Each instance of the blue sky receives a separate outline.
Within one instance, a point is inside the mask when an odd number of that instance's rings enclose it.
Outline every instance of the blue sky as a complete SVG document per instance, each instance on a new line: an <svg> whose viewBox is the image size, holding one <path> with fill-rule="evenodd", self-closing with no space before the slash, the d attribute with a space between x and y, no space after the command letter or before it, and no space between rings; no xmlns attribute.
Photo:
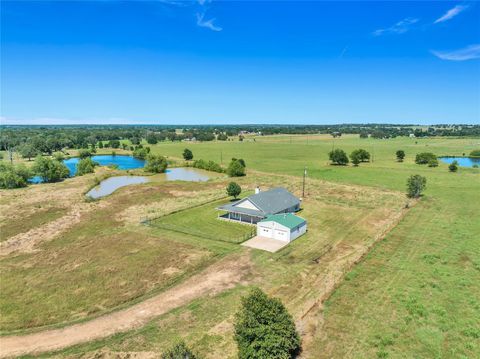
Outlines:
<svg viewBox="0 0 480 359"><path fill-rule="evenodd" d="M15 124L101 123L203 124L272 123L295 124L370 123L480 123L480 3L459 1L417 2L340 2L166 1L1 1L1 122Z"/></svg>

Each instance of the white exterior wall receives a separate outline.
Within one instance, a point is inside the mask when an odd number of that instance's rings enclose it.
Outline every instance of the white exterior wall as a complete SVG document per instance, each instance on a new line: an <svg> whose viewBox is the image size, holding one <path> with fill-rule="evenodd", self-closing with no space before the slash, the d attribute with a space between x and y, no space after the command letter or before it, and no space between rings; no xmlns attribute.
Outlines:
<svg viewBox="0 0 480 359"><path fill-rule="evenodd" d="M297 238L306 232L307 228L306 222L292 231L288 228L276 222L272 221L262 222L257 223L257 235L259 236L276 239L284 241L290 242Z"/></svg>

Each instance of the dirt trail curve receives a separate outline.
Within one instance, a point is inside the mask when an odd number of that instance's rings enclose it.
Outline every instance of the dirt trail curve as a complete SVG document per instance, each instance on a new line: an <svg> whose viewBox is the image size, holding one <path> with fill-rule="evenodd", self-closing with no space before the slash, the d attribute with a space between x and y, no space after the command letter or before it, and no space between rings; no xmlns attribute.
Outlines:
<svg viewBox="0 0 480 359"><path fill-rule="evenodd" d="M176 286L142 302L125 309L105 315L84 323L75 324L61 329L53 329L25 335L0 337L0 357L12 357L21 355L51 351L109 336L113 334L141 327L153 318L185 304L201 296L215 294L235 286L243 281L250 269L249 255L245 254L241 258L237 257L226 259L212 265L205 270Z"/></svg>

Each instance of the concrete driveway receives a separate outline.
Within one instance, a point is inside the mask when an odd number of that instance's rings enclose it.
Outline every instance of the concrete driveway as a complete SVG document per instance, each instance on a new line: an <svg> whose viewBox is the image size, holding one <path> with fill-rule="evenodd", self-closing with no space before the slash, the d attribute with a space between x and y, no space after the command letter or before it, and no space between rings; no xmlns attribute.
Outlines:
<svg viewBox="0 0 480 359"><path fill-rule="evenodd" d="M274 253L289 244L289 242L260 236L256 236L241 244L243 246L263 250Z"/></svg>

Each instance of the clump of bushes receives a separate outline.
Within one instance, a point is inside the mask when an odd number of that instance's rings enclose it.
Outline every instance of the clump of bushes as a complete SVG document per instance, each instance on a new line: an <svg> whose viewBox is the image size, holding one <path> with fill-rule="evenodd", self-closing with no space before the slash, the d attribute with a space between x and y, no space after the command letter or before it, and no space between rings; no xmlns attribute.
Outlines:
<svg viewBox="0 0 480 359"><path fill-rule="evenodd" d="M280 300L276 298L269 298L263 291L258 288L254 288L247 296L242 298L242 305L240 311L236 314L234 326L239 358L244 359L249 358L253 359L268 358L294 358L300 349L300 337L296 330L294 322L292 318Z"/></svg>
<svg viewBox="0 0 480 359"><path fill-rule="evenodd" d="M161 355L161 359L195 359L199 358L188 348L184 341L179 341Z"/></svg>
<svg viewBox="0 0 480 359"><path fill-rule="evenodd" d="M84 159L92 156L92 152L90 150L86 149L83 149L79 151L79 157L82 159Z"/></svg>
<svg viewBox="0 0 480 359"><path fill-rule="evenodd" d="M232 159L226 171L229 177L238 177L245 176L246 174L246 165L244 160L240 159L232 158Z"/></svg>
<svg viewBox="0 0 480 359"><path fill-rule="evenodd" d="M210 160L211 161L206 161L202 159L198 159L200 160L195 160L192 165L192 167L220 173L224 173L225 169L215 162Z"/></svg>
<svg viewBox="0 0 480 359"><path fill-rule="evenodd" d="M13 165L8 163L0 163L0 188L7 189L26 187L28 183L28 179L32 176L32 172L27 167L22 164L17 165Z"/></svg>
<svg viewBox="0 0 480 359"><path fill-rule="evenodd" d="M37 175L42 178L43 182L57 182L65 178L69 177L70 173L67 167L64 163L57 160L53 159L47 157L37 156L34 163L33 168L33 172Z"/></svg>
<svg viewBox="0 0 480 359"><path fill-rule="evenodd" d="M367 151L363 149L359 149L352 151L352 153L350 154L350 158L353 164L357 167L360 162L368 162L370 159L370 153Z"/></svg>
<svg viewBox="0 0 480 359"><path fill-rule="evenodd" d="M480 157L480 149L478 150L474 150L470 152L469 156L472 157Z"/></svg>
<svg viewBox="0 0 480 359"><path fill-rule="evenodd" d="M335 149L329 152L329 158L332 163L332 164L339 165L346 165L349 163L349 159L345 151L344 151L340 149Z"/></svg>
<svg viewBox="0 0 480 359"><path fill-rule="evenodd" d="M438 165L437 157L435 154L428 152L423 152L423 153L416 154L415 163L420 164L425 164L434 163L436 160Z"/></svg>
<svg viewBox="0 0 480 359"><path fill-rule="evenodd" d="M458 168L458 163L455 159L448 167L450 172L457 172Z"/></svg>
<svg viewBox="0 0 480 359"><path fill-rule="evenodd" d="M160 155L157 155L149 154L147 158L147 162L145 166L145 170L148 172L157 173L164 173L167 168L168 164L166 158Z"/></svg>
<svg viewBox="0 0 480 359"><path fill-rule="evenodd" d="M99 165L98 163L94 161L89 157L82 159L78 162L76 166L77 170L76 172L76 176L81 176L85 174L92 173L94 173L95 169L95 166Z"/></svg>
<svg viewBox="0 0 480 359"><path fill-rule="evenodd" d="M133 157L144 160L144 159L148 158L147 157L150 152L150 147L144 147L141 145L137 146L136 146L133 152Z"/></svg>

